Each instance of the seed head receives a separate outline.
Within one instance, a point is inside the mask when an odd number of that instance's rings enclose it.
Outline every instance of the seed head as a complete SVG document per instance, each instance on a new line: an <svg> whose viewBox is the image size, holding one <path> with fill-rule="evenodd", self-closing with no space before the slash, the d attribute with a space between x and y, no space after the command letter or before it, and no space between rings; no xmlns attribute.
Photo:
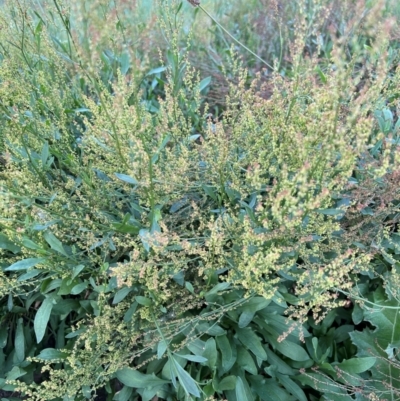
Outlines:
<svg viewBox="0 0 400 401"><path fill-rule="evenodd" d="M196 7L200 5L200 0L188 0L188 1L192 6Z"/></svg>

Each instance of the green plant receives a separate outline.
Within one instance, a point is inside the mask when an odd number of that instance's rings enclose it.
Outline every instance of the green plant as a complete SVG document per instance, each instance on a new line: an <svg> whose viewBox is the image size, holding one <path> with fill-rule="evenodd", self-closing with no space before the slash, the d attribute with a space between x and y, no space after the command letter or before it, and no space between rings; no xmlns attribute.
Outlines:
<svg viewBox="0 0 400 401"><path fill-rule="evenodd" d="M348 298L374 301L370 293L383 284L391 288L390 296L397 296L391 282L397 283L398 178L398 125L395 119L399 74L395 67L397 52L390 39L396 25L386 21L384 3L351 22L354 10L346 14L347 29L324 33L328 46L312 45L313 36L324 24L315 22L325 11L324 2L301 3L291 49L281 50L277 67L267 82L262 74L250 72L232 50L229 65L219 69L227 84L222 115L212 120L205 98L213 83L208 76L202 79L191 62L194 34L182 35L185 25L178 17L184 6L176 2L163 6L158 24L165 34L165 61L155 60L155 69L139 59L145 47L127 47L132 32L143 33L146 28L129 27L128 18L117 4L98 0L85 7L84 1L71 2L70 9L56 0L45 9L39 1L31 11L23 1L2 13L0 80L1 148L6 162L0 174L0 349L0 389L18 391L34 400L89 400L101 391L108 400L201 399L255 400L327 398L339 386L339 399L350 399L356 382L347 383L337 372L377 376L375 355L364 355L351 342L361 318L351 320ZM323 375L311 372L316 365L325 370ZM290 55L290 63L283 68L283 55ZM397 384L392 381L389 394L394 396ZM364 311L365 320L374 320Z"/></svg>

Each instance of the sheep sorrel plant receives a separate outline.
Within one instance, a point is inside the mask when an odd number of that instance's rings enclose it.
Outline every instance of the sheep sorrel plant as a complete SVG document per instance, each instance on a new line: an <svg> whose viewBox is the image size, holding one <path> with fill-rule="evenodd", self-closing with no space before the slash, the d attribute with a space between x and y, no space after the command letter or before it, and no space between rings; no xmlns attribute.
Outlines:
<svg viewBox="0 0 400 401"><path fill-rule="evenodd" d="M102 0L63 1L5 4L0 10L0 230L0 395L12 399L72 401L89 399L126 401L189 400L224 400L228 401L394 399L398 395L399 227L399 54L394 40L399 31L398 20L387 16L390 2L347 4L334 9L330 1L298 1L292 38L281 52L287 59L251 78L246 63L231 50L220 72L227 84L222 115L212 116L206 97L214 82L201 77L193 61L195 31L188 34L180 14L208 8L191 0L196 9L174 1L159 4L157 22L149 27L149 37L165 37L155 60L147 44L133 41L148 29L129 25L129 15L140 21L140 3ZM314 22L317 15L327 17L343 10L344 27ZM329 51L322 45L320 37L329 43ZM385 317L375 317L381 307Z"/></svg>

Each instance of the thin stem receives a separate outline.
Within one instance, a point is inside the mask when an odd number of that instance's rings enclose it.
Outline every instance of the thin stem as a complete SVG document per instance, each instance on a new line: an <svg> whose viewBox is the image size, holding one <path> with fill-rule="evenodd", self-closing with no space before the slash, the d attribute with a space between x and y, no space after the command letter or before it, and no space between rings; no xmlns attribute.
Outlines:
<svg viewBox="0 0 400 401"><path fill-rule="evenodd" d="M382 309L391 309L399 311L400 310L400 306L394 306L380 305L361 297L355 295L345 291L338 288L334 288L335 291L340 292L345 295L346 295L350 298L352 298L363 302L379 308Z"/></svg>
<svg viewBox="0 0 400 401"><path fill-rule="evenodd" d="M239 45L242 47L264 64L271 69L274 70L274 67L272 66L267 62L256 54L241 42L238 40L226 29L200 5L198 5L198 7L221 29L233 40Z"/></svg>

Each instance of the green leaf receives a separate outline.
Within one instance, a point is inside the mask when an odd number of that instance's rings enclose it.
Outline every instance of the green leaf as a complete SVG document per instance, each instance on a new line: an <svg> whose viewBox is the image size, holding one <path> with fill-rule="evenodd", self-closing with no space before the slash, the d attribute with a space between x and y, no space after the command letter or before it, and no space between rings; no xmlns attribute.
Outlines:
<svg viewBox="0 0 400 401"><path fill-rule="evenodd" d="M236 376L231 375L229 376L224 377L218 385L218 391L234 390L236 387L237 380Z"/></svg>
<svg viewBox="0 0 400 401"><path fill-rule="evenodd" d="M393 121L393 115L390 109L386 108L382 110L375 110L374 114L378 121L378 124L381 130L384 134L386 134L390 132Z"/></svg>
<svg viewBox="0 0 400 401"><path fill-rule="evenodd" d="M52 249L64 255L64 256L68 256L65 251L62 244L54 235L54 234L49 231L46 231L43 236L46 241L50 246Z"/></svg>
<svg viewBox="0 0 400 401"><path fill-rule="evenodd" d="M351 374L355 374L362 373L370 369L376 362L376 358L374 357L361 357L359 358L353 358L342 362L336 365L337 367L347 373Z"/></svg>
<svg viewBox="0 0 400 401"><path fill-rule="evenodd" d="M132 395L133 389L132 387L124 386L120 391L116 393L113 399L115 401L128 401Z"/></svg>
<svg viewBox="0 0 400 401"><path fill-rule="evenodd" d="M52 314L59 315L64 315L68 314L73 311L76 311L80 306L80 305L77 299L61 299L57 301L57 304L53 305Z"/></svg>
<svg viewBox="0 0 400 401"><path fill-rule="evenodd" d="M120 381L125 385L134 388L144 388L148 387L161 386L165 384L169 383L169 381L161 379L157 377L153 374L149 375L144 374L136 370L129 368L124 368L116 372L116 378Z"/></svg>
<svg viewBox="0 0 400 401"><path fill-rule="evenodd" d="M73 272L71 278L71 280L78 276L79 274L85 267L84 265L78 265L73 268Z"/></svg>
<svg viewBox="0 0 400 401"><path fill-rule="evenodd" d="M237 351L237 365L248 372L253 375L257 374L258 370L253 358L249 352L244 347L238 346Z"/></svg>
<svg viewBox="0 0 400 401"><path fill-rule="evenodd" d="M27 237L23 237L22 242L22 244L26 247L30 249L35 250L41 249L41 247L37 244L28 238Z"/></svg>
<svg viewBox="0 0 400 401"><path fill-rule="evenodd" d="M125 312L123 320L126 322L130 322L132 319L133 315L135 312L137 308L138 304L136 301L134 301L126 312Z"/></svg>
<svg viewBox="0 0 400 401"><path fill-rule="evenodd" d="M276 380L277 379L267 379L263 376L259 375L249 376L248 379L250 383L251 388L258 394L261 400L266 401L288 401L293 399L284 388L280 387Z"/></svg>
<svg viewBox="0 0 400 401"><path fill-rule="evenodd" d="M14 271L25 270L29 268L33 267L40 263L42 263L47 260L45 259L47 258L29 258L16 262L4 270L7 271Z"/></svg>
<svg viewBox="0 0 400 401"><path fill-rule="evenodd" d="M127 222L124 222L120 223L112 223L113 228L117 231L121 233L136 234L140 233L139 232L139 227L132 225L125 223Z"/></svg>
<svg viewBox="0 0 400 401"><path fill-rule="evenodd" d="M334 333L333 339L335 343L339 343L344 341L348 339L349 337L349 333L354 330L354 325L342 325L335 330Z"/></svg>
<svg viewBox="0 0 400 401"><path fill-rule="evenodd" d="M244 311L240 316L238 323L238 324L240 328L244 328L248 326L254 318L255 312L249 311Z"/></svg>
<svg viewBox="0 0 400 401"><path fill-rule="evenodd" d="M49 297L44 300L39 308L36 313L34 320L34 329L36 337L37 343L41 342L44 336L50 316L53 306L53 297Z"/></svg>
<svg viewBox="0 0 400 401"><path fill-rule="evenodd" d="M65 359L68 355L68 353L57 349L51 348L46 348L42 350L41 350L37 358L39 358L43 360L54 360Z"/></svg>
<svg viewBox="0 0 400 401"><path fill-rule="evenodd" d="M205 348L205 342L197 338L197 339L190 341L191 342L187 344L187 348L195 355L199 355L202 356L204 352Z"/></svg>
<svg viewBox="0 0 400 401"><path fill-rule="evenodd" d="M152 302L150 298L145 297L141 296L136 296L135 298L138 304L145 306L151 306Z"/></svg>
<svg viewBox="0 0 400 401"><path fill-rule="evenodd" d="M255 313L256 312L266 308L271 302L271 299L267 299L263 297L251 297L247 302L243 304L244 305L238 309L240 310L247 311Z"/></svg>
<svg viewBox="0 0 400 401"><path fill-rule="evenodd" d="M307 401L307 398L304 392L289 376L283 375L278 373L277 376L282 385L286 388L286 390L294 396L295 396L297 401Z"/></svg>
<svg viewBox="0 0 400 401"><path fill-rule="evenodd" d="M20 377L24 376L27 372L23 369L16 366L12 366L14 367L9 371L7 372L6 379L9 380L15 380L19 378Z"/></svg>
<svg viewBox="0 0 400 401"><path fill-rule="evenodd" d="M43 272L44 271L36 269L32 269L19 276L17 281L20 282L27 280L28 280L35 277Z"/></svg>
<svg viewBox="0 0 400 401"><path fill-rule="evenodd" d="M129 287L124 287L117 291L117 292L115 295L112 303L115 304L119 303L120 302L131 292L131 288Z"/></svg>
<svg viewBox="0 0 400 401"><path fill-rule="evenodd" d="M73 295L77 295L79 294L87 288L87 284L88 283L84 282L76 285L72 288L70 293Z"/></svg>
<svg viewBox="0 0 400 401"><path fill-rule="evenodd" d="M213 287L210 291L208 291L205 295L206 298L212 295L215 295L229 288L230 287L230 283L226 282L221 282L223 283L219 283Z"/></svg>
<svg viewBox="0 0 400 401"><path fill-rule="evenodd" d="M8 328L6 325L2 325L4 326L0 327L0 349L3 349L7 344L8 332Z"/></svg>
<svg viewBox="0 0 400 401"><path fill-rule="evenodd" d="M216 346L216 342L214 338L210 338L206 341L205 348L203 355L205 358L207 362L206 364L209 368L213 370L215 368L218 354Z"/></svg>
<svg viewBox="0 0 400 401"><path fill-rule="evenodd" d="M48 158L49 156L49 145L47 141L46 140L42 148L41 154L41 158L42 166L45 166Z"/></svg>
<svg viewBox="0 0 400 401"><path fill-rule="evenodd" d="M241 378L242 377L237 377L236 382L236 396L238 401L253 401L254 397L246 381Z"/></svg>
<svg viewBox="0 0 400 401"><path fill-rule="evenodd" d="M63 280L61 279L55 279L47 278L43 280L42 283L40 287L40 292L43 294L45 294L54 290L55 289L59 288L61 285Z"/></svg>
<svg viewBox="0 0 400 401"><path fill-rule="evenodd" d="M127 175L119 173L114 173L115 176L121 180L125 182L130 184L137 185L138 183L139 182L135 179Z"/></svg>
<svg viewBox="0 0 400 401"><path fill-rule="evenodd" d="M127 53L123 53L120 57L119 59L121 67L121 72L124 76L127 73L130 67L130 61L129 54Z"/></svg>
<svg viewBox="0 0 400 401"><path fill-rule="evenodd" d="M7 307L8 311L11 312L14 306L13 300L13 296L12 292L9 292L8 296Z"/></svg>
<svg viewBox="0 0 400 401"><path fill-rule="evenodd" d="M193 285L189 282L185 282L185 286L188 291L193 294L194 294L194 290Z"/></svg>
<svg viewBox="0 0 400 401"><path fill-rule="evenodd" d="M363 319L364 315L363 309L360 307L358 303L355 303L354 306L352 314L352 319L354 324L357 325L361 323Z"/></svg>
<svg viewBox="0 0 400 401"><path fill-rule="evenodd" d="M277 337L282 334L288 331L289 324L293 323L288 320L288 318L275 313L267 313L267 310L263 311L260 311L260 315L265 319L265 325L260 323L261 327L265 328L268 332L268 328L273 328L277 331L278 335ZM300 328L296 327L292 332L291 330L289 337L291 336L296 338L305 337L309 337L310 333L301 325Z"/></svg>
<svg viewBox="0 0 400 401"><path fill-rule="evenodd" d="M160 359L161 359L168 347L168 345L166 341L165 340L161 340L158 344L157 349L157 358Z"/></svg>
<svg viewBox="0 0 400 401"><path fill-rule="evenodd" d="M371 358L371 356L377 357L374 365L369 368L371 379L374 380L374 386L377 391L385 392L387 389L385 383L389 377L400 377L400 369L398 365L389 359L395 358L393 350L400 348L400 332L399 303L395 298L389 299L382 287L378 287L371 295L371 301L378 305L371 308L364 308L364 320L368 321L377 328L373 331L367 328L362 331L355 331L350 334L352 341L358 348L357 356L361 359L361 357ZM397 393L400 389L400 384L398 380L394 380L391 384Z"/></svg>
<svg viewBox="0 0 400 401"><path fill-rule="evenodd" d="M251 351L254 355L262 360L267 360L267 354L262 346L261 341L257 335L250 328L242 329L240 328L236 330L237 336L241 343Z"/></svg>
<svg viewBox="0 0 400 401"><path fill-rule="evenodd" d="M72 280L71 282L70 278L64 278L57 293L57 295L69 295L71 292L72 288L73 288L79 283L78 280Z"/></svg>
<svg viewBox="0 0 400 401"><path fill-rule="evenodd" d="M200 92L204 90L211 82L211 76L204 78L199 84L198 88Z"/></svg>
<svg viewBox="0 0 400 401"><path fill-rule="evenodd" d="M196 331L200 334L206 333L207 334L213 337L221 336L222 335L226 334L226 330L225 330L220 326L215 323L212 323L205 322L198 324L196 327Z"/></svg>
<svg viewBox="0 0 400 401"><path fill-rule="evenodd" d="M25 341L23 327L23 320L24 319L20 318L18 320L15 337L15 344L14 342L15 349L15 353L18 360L18 362L22 362L25 358Z"/></svg>
<svg viewBox="0 0 400 401"><path fill-rule="evenodd" d="M86 113L90 112L90 109L83 107L79 108L73 109L73 112L77 114L80 113Z"/></svg>
<svg viewBox="0 0 400 401"><path fill-rule="evenodd" d="M21 249L20 247L16 245L11 241L3 234L0 234L0 249L5 249L10 251L14 253L14 254L18 253Z"/></svg>
<svg viewBox="0 0 400 401"><path fill-rule="evenodd" d="M232 349L229 341L226 335L216 337L216 342L221 352L222 362L222 366L225 371L230 367L232 366L231 363L233 356Z"/></svg>
<svg viewBox="0 0 400 401"><path fill-rule="evenodd" d="M211 198L215 201L218 201L218 198L214 191L213 187L203 184L202 187L205 193Z"/></svg>
<svg viewBox="0 0 400 401"><path fill-rule="evenodd" d="M153 69L149 71L146 75L147 76L155 74L158 74L166 70L166 67L164 66L160 67L158 67Z"/></svg>
<svg viewBox="0 0 400 401"><path fill-rule="evenodd" d="M194 355L187 354L185 355L177 354L177 356L193 362L202 363L207 362L207 358L203 357L204 356Z"/></svg>
<svg viewBox="0 0 400 401"><path fill-rule="evenodd" d="M144 248L148 253L150 251L151 235L150 231L147 229L140 229L139 231L139 235Z"/></svg>
<svg viewBox="0 0 400 401"><path fill-rule="evenodd" d="M380 307L376 307L372 309L369 308L364 310L364 319L376 326L376 333L378 341L382 346L386 346L388 342L393 342L394 339L400 339L400 320L399 316L400 312L400 303L394 299L392 300L387 300L385 295L380 295L378 290L373 294L375 303L380 305ZM386 305L390 308L385 308Z"/></svg>
<svg viewBox="0 0 400 401"><path fill-rule="evenodd" d="M285 356L289 358L294 361L300 361L298 362L308 361L310 358L307 352L299 345L292 342L287 339L279 343L272 335L267 334L266 336L271 344L281 353Z"/></svg>
<svg viewBox="0 0 400 401"><path fill-rule="evenodd" d="M86 331L86 327L81 327L81 328L75 331L70 332L69 334L65 335L65 338L69 339L72 338L76 337L85 332Z"/></svg>
<svg viewBox="0 0 400 401"><path fill-rule="evenodd" d="M176 375L177 377L186 394L191 394L196 397L200 397L200 393L196 382L182 367L176 360L173 355L171 359L171 360L174 371L175 369Z"/></svg>
<svg viewBox="0 0 400 401"><path fill-rule="evenodd" d="M320 78L322 83L325 84L327 83L327 79L325 74L323 72L319 66L316 67L316 72L317 72Z"/></svg>

